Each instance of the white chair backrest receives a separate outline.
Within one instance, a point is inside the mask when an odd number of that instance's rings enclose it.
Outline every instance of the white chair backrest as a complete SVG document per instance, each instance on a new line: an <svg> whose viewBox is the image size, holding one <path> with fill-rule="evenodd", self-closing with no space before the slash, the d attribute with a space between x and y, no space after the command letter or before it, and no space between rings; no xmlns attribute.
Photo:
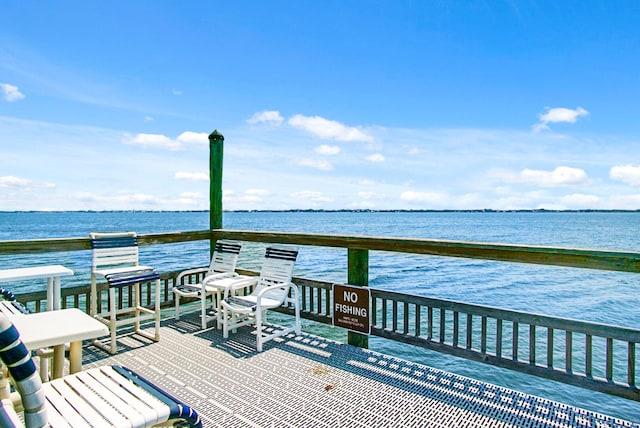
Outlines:
<svg viewBox="0 0 640 428"><path fill-rule="evenodd" d="M123 232L121 233L90 233L91 245L93 250L92 267L93 271L109 267L113 267L138 266L138 244L136 232Z"/></svg>
<svg viewBox="0 0 640 428"><path fill-rule="evenodd" d="M228 241L217 241L215 245L214 253L212 257L210 266L206 276L216 273L234 272L239 254L241 249L241 244L239 243Z"/></svg>
<svg viewBox="0 0 640 428"><path fill-rule="evenodd" d="M289 284L292 278L294 266L298 253L297 247L273 246L266 248L265 257L257 285L254 291L254 295L264 288L270 288L270 290L264 293L263 296L277 301L284 302L288 292L289 288L285 287L274 286L274 285L284 283Z"/></svg>

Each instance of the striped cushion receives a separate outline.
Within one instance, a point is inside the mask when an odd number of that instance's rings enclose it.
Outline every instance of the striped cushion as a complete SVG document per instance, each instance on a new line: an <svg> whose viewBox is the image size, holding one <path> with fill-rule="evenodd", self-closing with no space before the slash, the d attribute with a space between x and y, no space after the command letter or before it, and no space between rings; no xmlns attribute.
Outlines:
<svg viewBox="0 0 640 428"><path fill-rule="evenodd" d="M294 261L296 260L298 254L298 250L284 248L280 247L267 247L265 257L267 258L280 259Z"/></svg>
<svg viewBox="0 0 640 428"><path fill-rule="evenodd" d="M113 237L95 238L91 239L91 249L99 249L118 248L127 247L138 246L138 242L137 237L133 236L126 236L122 237Z"/></svg>
<svg viewBox="0 0 640 428"><path fill-rule="evenodd" d="M141 270L132 271L116 273L104 275L110 287L121 287L141 282L146 282L156 280L160 278L160 275L153 269L145 269Z"/></svg>
<svg viewBox="0 0 640 428"><path fill-rule="evenodd" d="M217 241L215 245L215 252L224 252L228 253L239 254L241 249L241 244L227 241Z"/></svg>

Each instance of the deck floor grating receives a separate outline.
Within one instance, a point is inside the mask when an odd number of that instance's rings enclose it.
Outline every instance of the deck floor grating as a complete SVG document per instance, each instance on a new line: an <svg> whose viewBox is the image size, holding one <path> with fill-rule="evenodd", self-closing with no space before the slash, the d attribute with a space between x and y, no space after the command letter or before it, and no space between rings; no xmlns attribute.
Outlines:
<svg viewBox="0 0 640 428"><path fill-rule="evenodd" d="M125 334L118 338L119 353L112 356L93 346L86 346L84 353L84 367L118 364L131 368L196 409L207 427L424 427L449 427L454 426L477 427L640 427L640 425L434 369L427 366L402 360L311 335L290 335L280 340L268 342L263 353L255 352L255 337L250 328L241 329L225 341L220 330L213 329L201 330L198 315L194 313L183 316L181 320L167 319L162 322L160 342L155 343L135 335Z"/></svg>

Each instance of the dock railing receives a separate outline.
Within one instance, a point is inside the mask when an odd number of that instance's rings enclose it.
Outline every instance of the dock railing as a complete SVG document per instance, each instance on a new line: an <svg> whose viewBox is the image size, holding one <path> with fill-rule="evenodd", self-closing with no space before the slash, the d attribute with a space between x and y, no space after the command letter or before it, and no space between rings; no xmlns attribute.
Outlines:
<svg viewBox="0 0 640 428"><path fill-rule="evenodd" d="M640 330L466 303L375 289L371 289L372 335L378 336L497 366L639 401L640 391L636 385L638 350ZM640 273L640 253L436 240L419 239L215 229L204 231L139 235L139 244L143 246L195 241L225 239L254 242L292 244L302 246L347 248L347 283L367 287L369 251L383 251L581 268L636 273ZM332 324L332 282L316 279L293 277L300 290L303 318L327 324ZM78 251L91 249L88 237L0 242L0 255ZM88 285L62 289L62 307L78 307L88 312ZM162 301L164 306L173 306L173 287L178 271L161 272ZM35 311L45 310L46 292L17 294L17 299ZM366 347L366 336L351 334L348 342ZM119 306L131 296L125 288L120 296ZM145 295L150 305L152 283L148 284ZM282 308L283 313L291 312L291 308Z"/></svg>

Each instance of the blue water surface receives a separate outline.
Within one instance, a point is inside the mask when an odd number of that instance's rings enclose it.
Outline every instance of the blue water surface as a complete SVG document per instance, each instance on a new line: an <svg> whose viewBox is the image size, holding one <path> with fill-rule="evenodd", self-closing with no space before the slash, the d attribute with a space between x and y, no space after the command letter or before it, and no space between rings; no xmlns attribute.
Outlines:
<svg viewBox="0 0 640 428"><path fill-rule="evenodd" d="M370 255L369 286L377 288L570 318L593 321L640 329L640 277L635 274L407 254L373 251ZM440 239L640 252L640 213L623 212L299 212L232 212L224 214L224 227L228 229L305 232L333 234ZM92 231L135 231L140 234L208 230L209 212L0 212L0 240L85 237ZM631 401L497 368L373 337L369 341L372 349L474 378L640 423L640 404ZM209 242L162 245L141 248L141 261L162 271L208 265ZM295 275L328 281L347 282L346 249L302 247L297 264ZM0 256L0 269L40 264L62 264L74 270L74 277L64 279L63 287L88 283L91 260L89 251L47 254ZM247 268L259 268L262 245L246 243L238 265ZM346 337L344 331L307 322L304 329L342 340ZM17 293L43 288L44 284L28 281L12 285Z"/></svg>

